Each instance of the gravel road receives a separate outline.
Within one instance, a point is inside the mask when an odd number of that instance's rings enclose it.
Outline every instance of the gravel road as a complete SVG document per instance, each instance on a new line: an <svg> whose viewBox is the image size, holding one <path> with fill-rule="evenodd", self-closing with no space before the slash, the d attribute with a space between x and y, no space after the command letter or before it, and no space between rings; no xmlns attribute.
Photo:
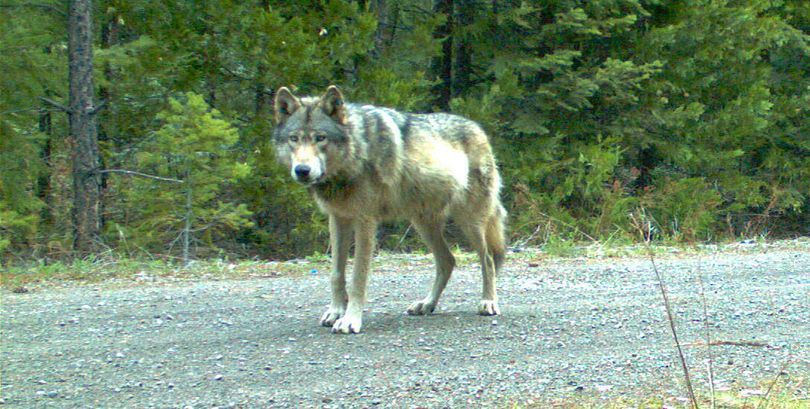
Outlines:
<svg viewBox="0 0 810 409"><path fill-rule="evenodd" d="M326 274L262 279L151 284L118 289L107 286L74 286L64 289L44 289L23 295L2 291L2 408L136 407L140 408L283 407L503 407L568 399L597 399L655 397L674 399L685 396L681 373L651 265L644 258L548 260L530 263L512 256L499 280L502 316L485 318L476 314L481 279L475 265L463 266L455 273L435 315L416 317L404 314L410 302L423 296L433 275L431 264L405 269L390 260L377 267L370 284L370 301L361 335L335 335L316 324L329 299ZM810 378L810 250L803 248L745 254L732 252L663 258L657 262L665 274L685 351L698 390L707 393L704 324L698 277L704 280L711 337L727 344L712 347L716 384L722 391L757 387L782 371L787 379Z"/></svg>

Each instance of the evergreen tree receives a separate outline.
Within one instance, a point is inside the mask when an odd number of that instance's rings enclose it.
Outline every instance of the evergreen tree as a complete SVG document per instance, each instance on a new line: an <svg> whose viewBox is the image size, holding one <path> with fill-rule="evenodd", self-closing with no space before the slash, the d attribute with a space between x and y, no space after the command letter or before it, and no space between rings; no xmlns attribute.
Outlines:
<svg viewBox="0 0 810 409"><path fill-rule="evenodd" d="M25 257L33 250L39 250L50 240L46 232L54 221L48 217L49 210L56 207L55 198L50 196L50 181L52 176L48 167L52 159L49 150L54 129L61 129L62 125L57 119L51 120L52 106L41 102L40 98L63 92L66 87L60 83L65 77L66 70L61 59L65 55L58 46L63 43L65 23L61 7L44 4L37 7L17 1L7 3L0 10L0 69L3 73L0 77L0 255L4 258L14 255Z"/></svg>
<svg viewBox="0 0 810 409"><path fill-rule="evenodd" d="M170 250L179 242L183 261L188 264L193 251L192 247L202 243L207 247L216 248L215 240L219 234L249 226L249 212L244 205L221 200L225 185L245 176L251 171L247 165L236 161L231 150L238 139L238 133L222 116L218 111L209 107L202 96L187 92L182 100L170 99L168 108L157 116L163 124L150 140L146 141L137 156L141 169L162 179L156 182L151 178L137 178L127 200L138 205L130 216L137 221L130 222L133 228L124 240L134 240L136 245L159 249L164 243L170 243ZM122 232L127 226L120 226Z"/></svg>
<svg viewBox="0 0 810 409"><path fill-rule="evenodd" d="M509 209L514 237L596 239L635 237L626 215L641 206L654 221L656 237L691 240L770 234L781 236L810 233L810 3L800 0L774 2L707 0L605 0L583 1L380 0L155 2L143 0L97 0L93 9L93 30L84 38L92 44L95 86L84 85L85 96L102 98L105 109L86 118L99 121L99 161L80 159L73 167L67 117L56 112L69 104L67 7L63 2L6 0L0 9L0 176L0 252L5 256L70 255L73 225L73 197L87 181L100 185L104 242L123 251L171 249L173 253L192 255L210 255L215 251L286 258L323 250L326 222L303 190L276 164L270 143L272 92L285 84L301 94L320 94L328 84L340 84L349 99L412 111L450 110L478 120L492 137L504 178L503 198ZM392 225L382 234L403 232L406 226ZM121 177L137 171L148 177ZM192 147L191 140L210 141Z"/></svg>
<svg viewBox="0 0 810 409"><path fill-rule="evenodd" d="M84 256L99 248L100 232L100 198L99 158L97 114L98 108L95 103L95 91L93 65L93 0L69 0L68 5L68 35L69 103L66 109L69 118L72 153L73 203L72 215L74 239L73 248L77 255Z"/></svg>
<svg viewBox="0 0 810 409"><path fill-rule="evenodd" d="M786 213L798 216L806 208L809 196L807 148L810 87L810 37L799 27L792 26L778 15L798 6L808 12L808 5L784 3L696 1L654 10L664 17L640 42L639 58L665 60L662 72L651 86L650 100L657 100L649 112L634 118L648 133L630 141L636 146L647 146L654 166L650 171L652 189L646 200L663 230L673 233L680 231L705 238L724 230L731 234L748 236L767 230L773 216Z"/></svg>

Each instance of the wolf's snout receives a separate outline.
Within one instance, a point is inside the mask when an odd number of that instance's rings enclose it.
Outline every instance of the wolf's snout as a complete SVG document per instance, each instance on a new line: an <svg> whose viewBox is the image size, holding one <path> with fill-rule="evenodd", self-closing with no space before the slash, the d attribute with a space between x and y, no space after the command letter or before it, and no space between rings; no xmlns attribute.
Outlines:
<svg viewBox="0 0 810 409"><path fill-rule="evenodd" d="M294 171L297 178L301 180L306 180L309 176L311 171L311 167L307 165L299 165L295 166Z"/></svg>

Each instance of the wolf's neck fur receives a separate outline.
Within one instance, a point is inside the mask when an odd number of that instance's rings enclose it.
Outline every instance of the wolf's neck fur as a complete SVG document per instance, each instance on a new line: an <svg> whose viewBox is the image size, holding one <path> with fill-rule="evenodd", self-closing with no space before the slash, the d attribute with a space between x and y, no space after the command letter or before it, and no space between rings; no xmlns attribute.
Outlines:
<svg viewBox="0 0 810 409"><path fill-rule="evenodd" d="M344 199L352 194L354 190L354 182L348 176L340 175L328 179L313 185L310 187L310 191L324 201L332 201Z"/></svg>

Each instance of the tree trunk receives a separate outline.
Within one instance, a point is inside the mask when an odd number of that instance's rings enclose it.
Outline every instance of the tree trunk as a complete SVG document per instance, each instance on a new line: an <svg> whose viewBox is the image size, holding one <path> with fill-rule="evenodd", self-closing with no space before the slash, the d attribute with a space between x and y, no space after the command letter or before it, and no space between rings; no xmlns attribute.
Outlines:
<svg viewBox="0 0 810 409"><path fill-rule="evenodd" d="M108 49L118 44L120 31L119 18L118 13L113 13L109 17L106 23L102 25L101 36L101 49ZM101 123L98 128L98 140L101 149L111 149L109 135L104 125L105 118L109 118L110 113L108 112L105 117L101 118ZM112 84L115 80L113 67L108 61L104 66L103 72L104 78L108 84ZM112 95L108 87L99 87L99 94L102 103L109 106L112 99ZM102 196L106 193L108 186L108 173L100 173L100 195ZM99 217L100 225L104 227L105 221L105 201L100 198L99 211ZM115 167L115 163L111 165L105 162L104 155L99 154L99 168L104 169L111 167Z"/></svg>
<svg viewBox="0 0 810 409"><path fill-rule="evenodd" d="M266 88L263 81L267 74L267 66L263 63L258 63L257 68L254 89L254 110L256 118L262 117L266 113L268 104L268 93L266 92Z"/></svg>
<svg viewBox="0 0 810 409"><path fill-rule="evenodd" d="M388 18L388 22L387 37L384 41L384 47L387 48L392 46L396 37L400 22L400 3L394 2Z"/></svg>
<svg viewBox="0 0 810 409"><path fill-rule="evenodd" d="M212 16L205 11L203 14L203 22L204 26L202 30L202 34L209 38L208 43L201 51L202 61L202 69L204 76L205 86L207 90L206 102L210 107L215 108L217 101L217 94L219 54L217 40L217 35L212 26Z"/></svg>
<svg viewBox="0 0 810 409"><path fill-rule="evenodd" d="M472 86L471 82L472 72L472 46L469 39L465 36L454 36L457 44L454 75L452 87L453 96L461 96ZM465 27L474 23L474 18L475 2L470 0L458 0L458 27Z"/></svg>
<svg viewBox="0 0 810 409"><path fill-rule="evenodd" d="M99 219L100 186L97 173L99 152L97 131L96 108L94 101L93 63L92 0L69 0L68 29L69 87L69 123L72 146L72 170L74 197L72 216L73 220L74 240L73 247L77 256L81 257L95 250L99 241L100 224Z"/></svg>
<svg viewBox="0 0 810 409"><path fill-rule="evenodd" d="M46 169L39 176L37 182L37 194L41 201L46 204L40 213L42 220L47 224L51 224L51 203L49 199L51 191L52 164L51 160L53 131L52 117L49 105L44 105L40 108L39 117L39 130L45 138L45 142L41 153L41 157ZM51 91L45 88L45 94L47 98L51 98ZM50 47L46 47L44 51L50 55Z"/></svg>
<svg viewBox="0 0 810 409"><path fill-rule="evenodd" d="M192 226L193 212L192 200L193 196L192 186L190 177L190 173L187 173L185 177L186 192L185 215L185 225L182 233L183 237L183 264L188 267L190 260L190 238Z"/></svg>
<svg viewBox="0 0 810 409"><path fill-rule="evenodd" d="M271 95L266 92L266 87L264 82L268 72L268 68L264 62L265 61L258 61L254 87L254 109L256 118L262 117L266 113L269 103ZM270 0L260 0L260 6L263 13L270 13L271 9Z"/></svg>
<svg viewBox="0 0 810 409"><path fill-rule="evenodd" d="M434 57L432 64L433 79L437 80L437 84L433 88L433 93L436 97L434 104L441 110L445 111L449 110L449 104L452 93L452 68L453 46L452 30L453 28L453 0L436 0L434 4L434 12L446 15L447 18L444 24L438 27L434 33L434 38L442 41L442 51L440 56Z"/></svg>

